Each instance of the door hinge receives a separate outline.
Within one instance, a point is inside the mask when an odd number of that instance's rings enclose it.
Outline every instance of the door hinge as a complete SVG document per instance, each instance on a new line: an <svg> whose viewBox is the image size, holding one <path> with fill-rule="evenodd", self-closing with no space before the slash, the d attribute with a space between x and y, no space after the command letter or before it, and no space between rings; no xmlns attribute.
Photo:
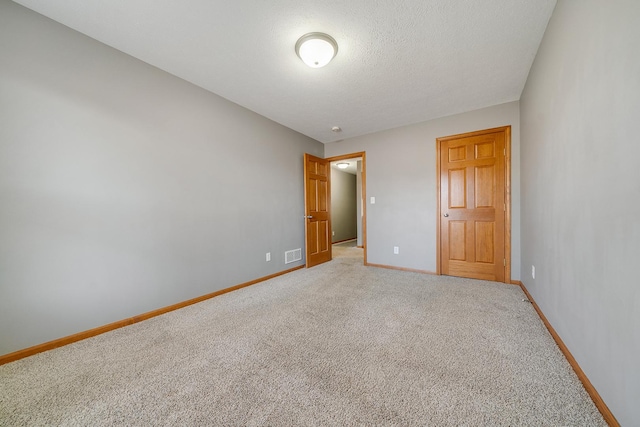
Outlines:
<svg viewBox="0 0 640 427"><path fill-rule="evenodd" d="M503 204L503 211L506 211L506 204L507 203Z"/></svg>
<svg viewBox="0 0 640 427"><path fill-rule="evenodd" d="M503 266L507 267L506 266L506 259L503 259Z"/></svg>
<svg viewBox="0 0 640 427"><path fill-rule="evenodd" d="M503 151L504 156L506 157L506 148L504 148Z"/></svg>

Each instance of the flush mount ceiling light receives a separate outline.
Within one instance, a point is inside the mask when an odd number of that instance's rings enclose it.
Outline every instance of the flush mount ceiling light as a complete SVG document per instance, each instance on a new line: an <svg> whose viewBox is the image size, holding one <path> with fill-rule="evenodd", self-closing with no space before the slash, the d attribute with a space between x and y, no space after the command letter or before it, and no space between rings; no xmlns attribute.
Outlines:
<svg viewBox="0 0 640 427"><path fill-rule="evenodd" d="M337 163L336 166L341 169L345 169L349 167L349 163L341 162L343 163Z"/></svg>
<svg viewBox="0 0 640 427"><path fill-rule="evenodd" d="M298 40L295 46L296 53L305 64L313 68L319 68L328 64L336 55L338 50L338 46L335 40L330 36L326 34L317 32L313 32L304 35Z"/></svg>

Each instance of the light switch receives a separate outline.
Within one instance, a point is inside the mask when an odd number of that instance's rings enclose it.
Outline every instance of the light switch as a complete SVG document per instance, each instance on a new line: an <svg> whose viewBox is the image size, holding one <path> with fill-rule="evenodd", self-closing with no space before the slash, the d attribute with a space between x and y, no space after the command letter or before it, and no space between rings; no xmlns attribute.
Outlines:
<svg viewBox="0 0 640 427"><path fill-rule="evenodd" d="M370 197L370 204L375 204L375 197L371 196L373 197Z"/></svg>

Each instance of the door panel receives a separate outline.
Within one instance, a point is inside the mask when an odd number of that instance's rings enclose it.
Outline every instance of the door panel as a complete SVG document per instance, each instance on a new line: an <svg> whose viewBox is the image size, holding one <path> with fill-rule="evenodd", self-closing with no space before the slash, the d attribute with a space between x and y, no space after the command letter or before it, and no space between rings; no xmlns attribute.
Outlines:
<svg viewBox="0 0 640 427"><path fill-rule="evenodd" d="M305 153L304 160L305 194L305 214L306 266L311 267L328 261L332 259L330 236L331 225L330 216L330 172L329 161Z"/></svg>
<svg viewBox="0 0 640 427"><path fill-rule="evenodd" d="M449 226L450 260L456 260L465 261L466 259L465 245L466 239L466 229L465 231L466 223L463 221L449 221Z"/></svg>
<svg viewBox="0 0 640 427"><path fill-rule="evenodd" d="M495 157L495 144L492 140L491 142L481 143L475 145L475 159L491 158Z"/></svg>
<svg viewBox="0 0 640 427"><path fill-rule="evenodd" d="M495 261L493 249L495 245L494 239L495 233L495 223L489 222L475 221L475 246L476 262L487 263L494 263Z"/></svg>
<svg viewBox="0 0 640 427"><path fill-rule="evenodd" d="M496 174L495 170L495 166L484 166L475 168L475 208L493 208L495 205L494 197L495 193L495 184L494 179Z"/></svg>
<svg viewBox="0 0 640 427"><path fill-rule="evenodd" d="M439 242L440 273L448 275L499 281L505 281L506 261L505 251L507 246L505 240L506 210L506 151L507 127L438 139L440 194Z"/></svg>
<svg viewBox="0 0 640 427"><path fill-rule="evenodd" d="M449 153L449 162L453 163L453 162L466 160L466 147L464 146L460 146L456 147L450 147L448 151Z"/></svg>
<svg viewBox="0 0 640 427"><path fill-rule="evenodd" d="M449 208L466 208L466 169L455 169L449 171L449 185L450 189L449 198Z"/></svg>

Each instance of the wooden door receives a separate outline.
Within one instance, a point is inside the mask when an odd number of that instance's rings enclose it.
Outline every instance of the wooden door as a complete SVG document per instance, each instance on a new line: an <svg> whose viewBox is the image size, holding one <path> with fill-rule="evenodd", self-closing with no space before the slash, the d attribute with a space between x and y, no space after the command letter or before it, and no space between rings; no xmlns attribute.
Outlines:
<svg viewBox="0 0 640 427"><path fill-rule="evenodd" d="M438 138L440 198L439 202L440 274L504 282L509 279L508 268L507 240L510 235L507 231L507 152L510 127L442 138Z"/></svg>
<svg viewBox="0 0 640 427"><path fill-rule="evenodd" d="M332 260L330 205L330 161L310 155L305 153L304 158L305 202L305 225L306 247L306 268L310 267Z"/></svg>

